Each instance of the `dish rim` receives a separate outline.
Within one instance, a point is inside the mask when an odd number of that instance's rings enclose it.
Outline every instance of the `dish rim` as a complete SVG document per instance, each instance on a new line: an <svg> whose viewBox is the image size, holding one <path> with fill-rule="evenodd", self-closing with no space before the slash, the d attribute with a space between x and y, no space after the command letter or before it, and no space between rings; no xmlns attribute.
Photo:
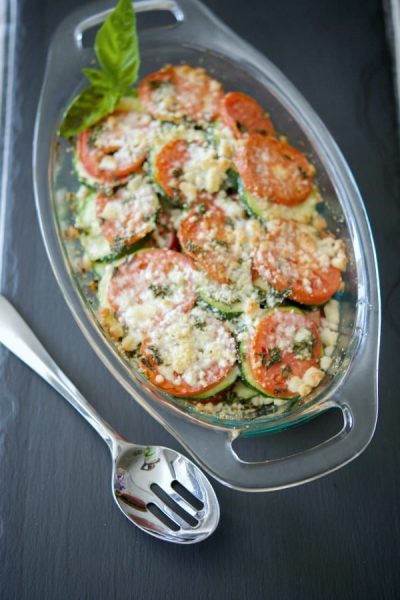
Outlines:
<svg viewBox="0 0 400 600"><path fill-rule="evenodd" d="M336 192L354 243L360 245L358 256L362 257L361 247L367 252L363 262L357 270L361 269L366 301L358 301L355 328L349 345L351 358L345 371L333 381L327 392L306 405L275 419L274 424L268 431L274 431L303 421L333 406L341 408L344 416L344 428L338 435L355 428L352 408L334 398L346 387L354 361L360 362L360 352L368 350L368 361L372 368L369 372L373 390L372 412L368 415L368 422L362 418L364 431L362 449L366 446L373 434L377 416L377 376L380 324L380 309L379 280L374 245L364 206L351 173L339 150L325 127L308 104L279 71L268 61L224 25L207 9L195 0L180 0L179 4L171 0L141 0L134 4L137 12L152 10L170 10L174 15L178 25L169 32L172 41L193 40L200 42L207 24L207 36L211 25L218 34L211 47L215 51L234 47L238 58L252 59L251 65L266 76L284 95L294 114L299 116L297 122L317 146L326 152L334 170L330 175L336 189L342 187L341 193ZM111 2L106 0L95 5L89 5L74 12L61 23L54 36L49 54L35 128L34 149L34 184L37 209L42 235L50 261L58 283L72 312L87 340L113 375L136 400L174 435L199 459L199 452L194 451L178 422L182 418L194 426L221 432L232 441L238 435L261 432L265 433L265 427L255 420L239 427L237 423L225 424L207 423L171 404L160 401L164 394L151 403L148 397L144 398L138 386L123 376L112 363L114 356L109 356L111 347L99 343L99 335L103 337L89 313L81 304L77 306L78 295L72 283L73 279L72 269L66 262L59 235L55 240L55 214L53 213L52 234L49 234L49 216L45 210L43 175L44 159L40 151L43 147L44 109L47 99L47 90L51 88L53 71L60 58L61 47L67 39L75 45L74 51L75 69L87 51L82 48L82 35L85 30L101 22L111 7ZM372 323L376 336L375 354L360 333ZM347 216L342 200L349 195L355 203ZM47 196L51 196L51 167L47 174ZM47 122L47 134L54 138L55 121L51 133ZM359 454L361 443L357 449L353 448L353 454ZM87 327L86 319L92 327Z"/></svg>

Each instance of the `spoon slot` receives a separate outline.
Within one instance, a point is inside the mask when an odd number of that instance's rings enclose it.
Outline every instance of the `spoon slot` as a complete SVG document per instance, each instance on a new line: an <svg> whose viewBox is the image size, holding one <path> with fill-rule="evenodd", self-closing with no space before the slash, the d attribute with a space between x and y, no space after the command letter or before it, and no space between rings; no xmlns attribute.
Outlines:
<svg viewBox="0 0 400 600"><path fill-rule="evenodd" d="M157 505L153 503L147 504L147 509L162 523L171 530L175 532L180 531L180 526L167 516Z"/></svg>
<svg viewBox="0 0 400 600"><path fill-rule="evenodd" d="M169 508L179 517L189 524L190 526L195 527L199 524L198 520L191 515L178 504L157 484L153 483L150 487L154 494Z"/></svg>
<svg viewBox="0 0 400 600"><path fill-rule="evenodd" d="M198 511L202 510L204 507L204 503L199 499L195 496L185 487L178 481L174 480L171 484L171 486L175 492L177 492L181 497Z"/></svg>

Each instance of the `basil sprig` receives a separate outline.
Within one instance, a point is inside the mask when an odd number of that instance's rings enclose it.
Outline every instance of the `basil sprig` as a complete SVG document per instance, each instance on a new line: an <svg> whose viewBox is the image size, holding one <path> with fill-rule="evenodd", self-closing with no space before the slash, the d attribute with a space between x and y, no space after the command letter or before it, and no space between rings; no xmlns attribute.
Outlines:
<svg viewBox="0 0 400 600"><path fill-rule="evenodd" d="M60 135L67 138L72 137L89 127L114 110L117 103L122 96L133 94L132 86L137 79L140 63L140 58L136 25L136 17L131 0L119 0L118 5L107 18L97 33L94 47L96 56L101 69L84 69L83 73L91 83L72 102L65 114L59 130Z"/></svg>

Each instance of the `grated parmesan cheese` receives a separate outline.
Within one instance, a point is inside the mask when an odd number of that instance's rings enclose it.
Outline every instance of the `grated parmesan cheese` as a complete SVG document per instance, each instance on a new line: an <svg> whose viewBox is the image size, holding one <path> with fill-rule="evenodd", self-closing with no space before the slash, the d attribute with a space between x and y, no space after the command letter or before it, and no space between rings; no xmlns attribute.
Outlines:
<svg viewBox="0 0 400 600"><path fill-rule="evenodd" d="M316 367L311 367L304 373L303 377L295 376L291 377L288 381L288 387L289 391L302 397L307 396L311 392L313 388L317 387L324 377L324 372Z"/></svg>
<svg viewBox="0 0 400 600"><path fill-rule="evenodd" d="M183 313L177 310L168 314L164 320L150 334L151 348L156 348L159 359L158 370L165 379L179 385L182 382L193 387L212 383L213 376L218 379L220 371L233 367L237 359L234 339L228 329L213 315L196 306L190 313Z"/></svg>

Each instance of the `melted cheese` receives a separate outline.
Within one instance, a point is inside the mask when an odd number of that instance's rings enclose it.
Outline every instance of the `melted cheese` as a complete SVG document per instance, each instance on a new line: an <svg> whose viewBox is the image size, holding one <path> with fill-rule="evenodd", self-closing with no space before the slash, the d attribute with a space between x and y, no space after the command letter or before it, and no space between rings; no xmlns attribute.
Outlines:
<svg viewBox="0 0 400 600"><path fill-rule="evenodd" d="M270 220L268 226L268 238L259 245L256 256L258 265L257 266L259 273L274 285L277 278L277 286L283 275L288 282L297 280L300 270L303 277L301 282L306 292L312 293L312 281L318 281L318 272L322 273L341 262L344 269L346 258L343 241L330 236L321 237L319 232L312 225L302 224L296 224L292 221L278 220ZM292 262L292 256L296 256L296 261ZM265 261L269 267L264 266Z"/></svg>
<svg viewBox="0 0 400 600"><path fill-rule="evenodd" d="M230 285L214 283L201 269L194 274L176 265L166 274L162 271L149 273L145 269L135 289L128 285L120 292L118 299L119 308L117 316L109 303L108 292L115 265L106 266L99 287L99 303L107 321L110 333L126 352L132 352L149 336L161 359L156 384L168 380L193 386L204 384L212 368L229 368L237 360L234 339L246 341L250 338L264 312L260 309L260 299L270 307L282 301L267 288L263 298L252 280L251 266L254 252L261 242L266 230L257 219L249 217L235 195L228 195L221 189L233 159L237 142L229 129L218 120L210 126L213 144L205 132L182 121L175 124L163 123L150 117L136 101L128 102L117 107L126 113L108 116L92 141L99 150L106 147L116 148L101 159L100 168L110 171L128 166L151 150L153 158L167 142L182 139L189 143L189 157L180 180L180 188L189 204L197 200L200 191L212 194L216 205L223 210L234 225L227 235L230 247L226 250L221 246L221 258L230 257L229 275ZM102 234L102 221L112 222L122 232L134 224L129 222L130 208L134 207L134 215L138 222L148 223L158 209L158 200L153 186L144 174L132 176L127 185L106 203L101 213L97 215L95 199L83 186L77 196L81 207L76 222L77 227L90 233L81 234L81 240L91 261L110 252L110 245ZM274 227L273 219L292 219L302 223L314 223L312 243L304 236L304 254L311 251L321 268L332 266L342 271L347 266L344 241L318 235L327 225L315 210L321 199L316 188L305 201L292 207L271 203L267 199L251 197L249 203L260 218L268 222L268 228ZM319 368L312 367L302 376L289 379L289 390L304 397L318 385L331 365L337 339L340 318L338 301L332 300L325 305L320 330L323 352ZM178 308L192 291L189 281L215 301L230 305L240 302L243 313L237 318L224 323L216 316L198 307L185 314ZM276 346L283 352L292 348L295 343L307 346L311 331L286 326L277 331ZM154 90L153 99L161 113L179 116L174 85L166 83ZM265 398L256 394L250 401L254 407L272 403L283 408L288 400ZM168 208L175 229L188 212ZM213 107L212 92L205 100L204 111L211 114ZM206 411L215 415L216 405L210 403L200 405ZM183 102L192 103L193 95L189 89ZM166 287L169 292L161 295L156 292L157 286ZM90 180L81 164L76 164L80 174ZM244 405L236 402L231 408L239 413ZM210 91L218 92L219 84L212 81ZM215 241L211 229L207 241L212 245ZM144 163L143 171L151 173L151 165ZM310 282L305 275L303 284L307 290ZM195 78L196 69L188 77Z"/></svg>
<svg viewBox="0 0 400 600"><path fill-rule="evenodd" d="M143 155L147 153L160 127L159 123L151 118L147 113L139 112L123 112L112 114L103 121L96 131L93 143L95 147L101 151L104 149L113 149L113 154L106 153L99 163L100 169L113 171L117 169L123 169L140 160Z"/></svg>
<svg viewBox="0 0 400 600"><path fill-rule="evenodd" d="M154 329L155 320L159 321L178 306L183 305L191 288L191 281L193 276L192 269L188 267L182 268L182 264L176 264L166 273L161 269L142 269L135 278L136 288L131 286L129 273L126 277L126 285L122 287L117 299L118 305L118 316L122 323L126 326L131 337L137 344L141 343L146 335ZM108 291L110 283L110 274L108 269L104 275L105 283L101 287L107 298L108 303Z"/></svg>
<svg viewBox="0 0 400 600"><path fill-rule="evenodd" d="M184 184L191 184L196 191L205 191L211 194L217 193L226 177L226 172L232 163L227 159L217 157L213 148L210 145L193 143L189 145L189 156L188 160L185 164L182 179Z"/></svg>
<svg viewBox="0 0 400 600"><path fill-rule="evenodd" d="M212 133L218 156L231 160L233 159L235 152L235 139L230 129L227 127L218 119L213 125Z"/></svg>
<svg viewBox="0 0 400 600"><path fill-rule="evenodd" d="M236 360L236 352L234 339L226 327L215 317L209 313L199 308L195 308L189 313L174 312L169 314L159 327L153 330L150 335L151 347L156 349L159 359L158 370L163 377L177 385L184 383L191 386L203 386L207 383L212 383L212 370L224 370L233 366Z"/></svg>
<svg viewBox="0 0 400 600"><path fill-rule="evenodd" d="M105 204L101 213L97 215L96 194L82 195L81 204L75 223L76 227L85 231L80 240L90 261L95 261L111 254L113 250L109 241L104 237L102 228L107 222L111 223L116 233L115 239L119 238L123 242L124 238L128 241L132 238L139 238L149 232L155 225L154 220L159 207L159 202L155 191L144 175L135 175L130 180L126 187L120 188Z"/></svg>

